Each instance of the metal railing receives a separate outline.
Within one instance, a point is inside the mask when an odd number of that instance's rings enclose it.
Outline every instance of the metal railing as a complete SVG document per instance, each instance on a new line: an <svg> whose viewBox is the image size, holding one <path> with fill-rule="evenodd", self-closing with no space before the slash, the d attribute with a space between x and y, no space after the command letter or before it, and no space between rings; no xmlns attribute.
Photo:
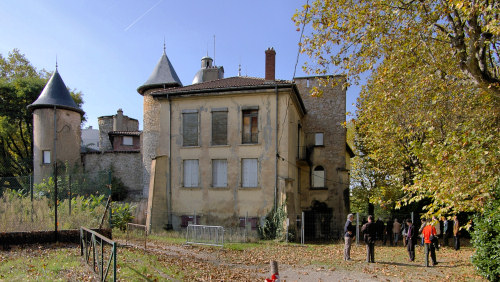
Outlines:
<svg viewBox="0 0 500 282"><path fill-rule="evenodd" d="M110 267L112 261L113 263L113 281L117 280L116 273L117 275L116 263L117 243L92 230L82 227L80 229L80 236L81 256L84 256L85 261L92 269L95 273L99 275L100 281L106 281ZM104 260L105 254L109 254L109 259L106 263ZM111 250L106 250L104 246L106 245L111 246Z"/></svg>
<svg viewBox="0 0 500 282"><path fill-rule="evenodd" d="M187 225L186 236L186 244L196 244L203 245L218 246L223 247L224 241L224 228L221 226L194 225L193 225Z"/></svg>
<svg viewBox="0 0 500 282"><path fill-rule="evenodd" d="M143 230L144 244L144 249L146 252L147 242L147 229L146 225L143 225L131 223L127 223L126 240L126 244L128 245L129 238L129 234L132 233L136 233L131 229L139 229ZM131 234L134 235L136 234Z"/></svg>

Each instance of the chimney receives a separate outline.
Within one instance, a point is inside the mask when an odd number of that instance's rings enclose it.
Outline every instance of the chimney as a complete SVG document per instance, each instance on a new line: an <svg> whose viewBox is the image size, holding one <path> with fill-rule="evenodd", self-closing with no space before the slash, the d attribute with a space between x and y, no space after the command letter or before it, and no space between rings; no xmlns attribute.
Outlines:
<svg viewBox="0 0 500 282"><path fill-rule="evenodd" d="M275 61L276 53L274 49L272 48L268 48L265 52L265 80L275 80Z"/></svg>

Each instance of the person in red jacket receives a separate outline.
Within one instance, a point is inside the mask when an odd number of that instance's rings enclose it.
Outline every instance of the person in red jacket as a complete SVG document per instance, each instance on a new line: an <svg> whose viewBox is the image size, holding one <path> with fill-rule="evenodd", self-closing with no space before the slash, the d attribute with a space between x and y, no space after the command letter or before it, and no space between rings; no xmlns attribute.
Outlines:
<svg viewBox="0 0 500 282"><path fill-rule="evenodd" d="M432 242L432 237L436 236L436 232L437 234L435 227L431 224L429 224L424 227L422 231L422 235L424 240L425 254L425 266L428 267L429 265L429 250L430 252L433 266L437 265L435 249L434 245Z"/></svg>

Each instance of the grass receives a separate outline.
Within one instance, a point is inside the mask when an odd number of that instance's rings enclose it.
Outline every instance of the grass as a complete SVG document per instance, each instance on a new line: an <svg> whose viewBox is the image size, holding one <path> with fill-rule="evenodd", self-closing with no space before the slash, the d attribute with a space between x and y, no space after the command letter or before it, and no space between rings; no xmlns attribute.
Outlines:
<svg viewBox="0 0 500 282"><path fill-rule="evenodd" d="M281 266L286 264L298 270L309 269L309 273L320 272L333 274L342 273L355 278L361 275L375 279L385 279L431 281L478 281L485 280L476 274L470 258L474 250L466 241L460 251L456 251L451 248L442 248L437 252L438 266L426 268L424 264L423 247L416 247L416 262L409 262L406 250L403 246L393 247L377 245L375 249L375 264L367 264L365 245L353 245L350 262L343 261L343 242L319 245L305 245L280 243L269 241L261 241L254 243L226 243L224 248L201 246L182 247L186 239L180 237L166 238L164 234L148 237L148 251L133 247L119 246L117 255L118 269L118 277L119 281L168 280L191 281L196 280L209 280L256 281L268 274L270 260L277 260ZM33 246L22 248L14 248L9 251L0 251L0 281L6 281L68 281L87 281L95 278L89 267L84 264L77 245L57 245ZM124 243L125 233L114 231L114 238Z"/></svg>

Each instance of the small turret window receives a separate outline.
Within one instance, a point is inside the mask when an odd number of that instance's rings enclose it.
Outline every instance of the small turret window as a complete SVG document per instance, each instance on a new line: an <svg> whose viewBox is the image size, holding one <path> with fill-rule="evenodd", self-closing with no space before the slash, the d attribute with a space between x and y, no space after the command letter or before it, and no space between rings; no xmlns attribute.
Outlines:
<svg viewBox="0 0 500 282"><path fill-rule="evenodd" d="M44 164L50 164L51 162L51 151L49 150L45 150L43 151L42 162Z"/></svg>

